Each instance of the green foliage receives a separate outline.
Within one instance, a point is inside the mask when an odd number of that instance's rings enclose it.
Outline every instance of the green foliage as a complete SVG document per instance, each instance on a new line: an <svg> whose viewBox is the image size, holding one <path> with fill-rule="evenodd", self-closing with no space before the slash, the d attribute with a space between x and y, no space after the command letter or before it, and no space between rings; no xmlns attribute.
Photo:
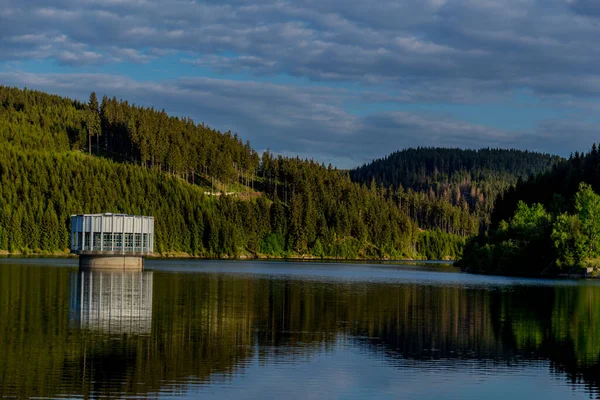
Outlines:
<svg viewBox="0 0 600 400"><path fill-rule="evenodd" d="M325 254L325 252L322 244L320 239L317 239L315 242L313 247L312 248L312 255L316 257L320 257L322 258Z"/></svg>
<svg viewBox="0 0 600 400"><path fill-rule="evenodd" d="M62 248L66 247L66 243L61 242L59 235L59 223L58 218L54 209L52 201L50 201L43 215L41 222L41 243L42 249L50 251L55 251L62 247Z"/></svg>
<svg viewBox="0 0 600 400"><path fill-rule="evenodd" d="M14 252L20 251L23 247L23 235L21 230L22 222L22 214L18 208L13 214L10 223L9 230L9 251Z"/></svg>
<svg viewBox="0 0 600 400"><path fill-rule="evenodd" d="M260 252L264 254L275 256L281 256L284 254L285 246L285 239L281 233L271 233L261 240L260 247Z"/></svg>
<svg viewBox="0 0 600 400"><path fill-rule="evenodd" d="M541 204L528 205L520 201L514 216L507 222L502 222L498 229L477 236L468 241L463 252L463 258L458 262L461 268L474 272L496 273L516 275L528 275L541 272L553 265L556 259L556 250L550 237L552 230L552 219Z"/></svg>
<svg viewBox="0 0 600 400"><path fill-rule="evenodd" d="M553 225L551 238L557 251L558 257L556 262L559 268L567 268L579 264L588 248L585 238L581 231L581 224L577 215L571 215L564 213L557 216Z"/></svg>
<svg viewBox="0 0 600 400"><path fill-rule="evenodd" d="M267 151L260 158L249 144L230 132L220 132L186 118L171 117L162 111L137 106L105 96L99 101L93 92L87 104L40 92L0 87L0 250L55 252L68 248L70 214L86 212L116 212L154 215L156 219L155 250L160 253L176 252L208 257L235 256L258 253L327 256L340 258L381 257L406 258L453 257L458 253L455 235L465 236L479 229L479 222L464 199L455 204L428 194L354 183L348 173L308 160L276 156ZM436 251L427 251L423 245L417 246L420 234L415 220L425 228L440 229L450 235L435 234L426 240L436 244ZM95 157L80 154L87 148ZM242 192L231 195L227 188Z"/></svg>
<svg viewBox="0 0 600 400"><path fill-rule="evenodd" d="M530 206L523 202L519 202L517 209L513 217L510 221L508 227L510 231L519 235L523 240L532 239L536 239L542 237L547 230L550 218L543 205L537 204Z"/></svg>
<svg viewBox="0 0 600 400"><path fill-rule="evenodd" d="M575 208L581 224L581 230L588 245L588 250L586 256L590 258L597 258L600 254L600 196L595 193L590 185L581 182L579 190L575 196Z"/></svg>
<svg viewBox="0 0 600 400"><path fill-rule="evenodd" d="M466 240L461 236L449 234L440 230L434 231L425 231L419 234L417 245L417 252L427 259L432 260L452 259L453 260L458 259L462 253Z"/></svg>
<svg viewBox="0 0 600 400"><path fill-rule="evenodd" d="M590 185L581 182L578 192L573 196L574 214L565 212L553 215L547 213L543 205L538 203L530 206L522 201L518 202L514 215L508 222L501 221L496 229L492 229L489 233L472 239L467 244L461 264L463 268L473 271L482 272L521 274L534 274L542 272L552 272L567 271L574 267L582 265L589 260L596 259L600 256L599 234L600 230L600 196L596 194ZM556 205L557 196L548 196L552 198L551 204Z"/></svg>
<svg viewBox="0 0 600 400"><path fill-rule="evenodd" d="M355 238L349 237L343 237L336 240L331 244L329 253L336 258L341 259L351 260L358 259L361 253L361 246L359 242ZM379 256L382 257L382 252L379 252Z"/></svg>
<svg viewBox="0 0 600 400"><path fill-rule="evenodd" d="M466 236L479 232L480 227L488 228L496 199L521 179L547 171L560 161L559 157L526 151L495 149L465 150L446 148L425 148L421 147L402 150L350 171L350 175L353 181L380 186L394 190L402 209L424 229L440 229L448 233Z"/></svg>

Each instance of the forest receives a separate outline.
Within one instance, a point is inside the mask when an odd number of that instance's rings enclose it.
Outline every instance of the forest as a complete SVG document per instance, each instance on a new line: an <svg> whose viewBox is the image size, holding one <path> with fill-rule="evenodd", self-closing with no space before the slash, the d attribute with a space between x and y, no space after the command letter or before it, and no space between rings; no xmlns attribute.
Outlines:
<svg viewBox="0 0 600 400"><path fill-rule="evenodd" d="M562 162L558 157L514 150L409 149L355 170L345 171L310 160L280 156L267 151L260 154L231 131L221 132L187 118L169 116L164 110L137 106L126 101L104 96L100 99L92 92L87 103L32 90L0 86L0 252L33 254L65 252L68 247L69 216L76 213L105 212L145 214L155 215L157 234L155 250L159 255L185 255L201 257L330 257L334 258L455 259L460 256L466 239L491 224L491 198L526 176L538 174ZM396 163L398 173L389 175L378 165L385 160Z"/></svg>
<svg viewBox="0 0 600 400"><path fill-rule="evenodd" d="M474 272L520 275L554 274L569 272L582 267L595 269L600 265L600 156L595 143L587 154L575 153L565 162L554 165L550 171L519 182L497 199L490 229L468 240L460 265L463 269Z"/></svg>
<svg viewBox="0 0 600 400"><path fill-rule="evenodd" d="M175 254L207 257L272 256L299 256L353 258L419 258L416 249L419 231L415 223L403 213L385 191L352 183L346 173L308 160L275 156L266 151L260 159L256 152L230 132L220 133L188 119L169 117L164 112L133 106L124 101L104 97L99 105L93 93L87 104L35 91L4 88L0 91L0 185L0 249L12 253L63 253L68 247L69 216L74 213L91 212L116 212L154 215L156 219L155 251L159 254Z"/></svg>
<svg viewBox="0 0 600 400"><path fill-rule="evenodd" d="M491 217L497 197L522 180L545 172L564 160L557 156L527 151L498 149L481 149L477 150L449 148L422 147L401 150L350 171L350 176L353 181L367 184L373 180L386 187L391 187L416 206L406 208L408 215L419 223L425 229L442 229L448 233L475 234L488 228L491 223ZM431 214L426 211L432 208L442 208L441 214L448 220L441 223L439 219L431 218ZM465 223L456 223L454 214L458 214L465 219L467 214L471 219L470 228L464 233Z"/></svg>

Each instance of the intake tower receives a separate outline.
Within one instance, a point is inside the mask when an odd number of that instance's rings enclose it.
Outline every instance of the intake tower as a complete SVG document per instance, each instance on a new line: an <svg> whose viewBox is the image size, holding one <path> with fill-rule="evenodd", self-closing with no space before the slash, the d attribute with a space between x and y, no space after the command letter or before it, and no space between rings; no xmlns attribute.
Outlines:
<svg viewBox="0 0 600 400"><path fill-rule="evenodd" d="M144 257L153 253L154 243L154 217L106 213L104 214L80 214L71 216L71 253L79 255L79 265L81 270L94 269L133 270L142 271L144 262Z"/></svg>

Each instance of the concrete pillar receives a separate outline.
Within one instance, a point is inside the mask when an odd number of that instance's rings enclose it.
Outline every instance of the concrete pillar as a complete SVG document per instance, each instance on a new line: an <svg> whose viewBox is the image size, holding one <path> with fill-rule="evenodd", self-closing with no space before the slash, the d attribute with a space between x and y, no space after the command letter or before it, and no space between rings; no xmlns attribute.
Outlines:
<svg viewBox="0 0 600 400"><path fill-rule="evenodd" d="M79 262L79 266L81 270L122 270L143 271L144 260L143 257L131 256L107 256L85 255L80 255Z"/></svg>

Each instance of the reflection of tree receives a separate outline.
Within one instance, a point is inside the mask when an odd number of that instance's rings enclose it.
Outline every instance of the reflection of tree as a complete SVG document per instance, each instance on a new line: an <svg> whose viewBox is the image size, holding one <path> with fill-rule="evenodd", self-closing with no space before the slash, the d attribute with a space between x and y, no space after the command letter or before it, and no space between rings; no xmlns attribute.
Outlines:
<svg viewBox="0 0 600 400"><path fill-rule="evenodd" d="M553 369L600 386L596 378L600 348L595 336L600 328L600 315L593 306L599 301L600 287L591 286L523 287L519 286L503 289L440 287L404 284L295 281L212 274L179 274L153 273L151 326L139 331L104 329L105 323L86 325L69 322L70 270L40 267L1 266L0 271L0 355L0 396L11 395L19 397L50 396L67 393L88 397L92 394L118 397L123 394L139 395L179 389L189 381L207 381L215 372L226 377L241 370L252 356L257 355L263 360L309 354L333 348L339 337L348 337L391 358L432 359L469 359L513 361L530 358L550 360Z"/></svg>

